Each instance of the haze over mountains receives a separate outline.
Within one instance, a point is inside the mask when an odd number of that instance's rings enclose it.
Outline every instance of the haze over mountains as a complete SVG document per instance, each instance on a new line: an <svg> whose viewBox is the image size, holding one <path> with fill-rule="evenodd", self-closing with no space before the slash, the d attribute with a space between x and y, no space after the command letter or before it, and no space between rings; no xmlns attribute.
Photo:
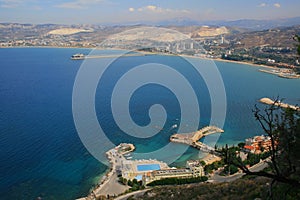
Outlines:
<svg viewBox="0 0 300 200"><path fill-rule="evenodd" d="M98 47L104 44L108 47L131 49L153 46L162 46L162 43L175 41L179 44L165 44L164 49L159 48L154 51L174 51L178 53L190 55L200 55L211 58L221 58L223 54L228 56L225 58L241 61L250 61L256 64L268 64L272 60L272 66L275 61L281 66L283 62L286 65L294 67L299 65L297 61L294 36L300 34L300 17L277 20L245 20L231 21L205 22L201 23L184 19L170 21L167 23L160 22L159 25L150 27L146 24L124 25L90 25L86 24L82 25L42 24L34 24L0 23L0 47L15 47L40 46L63 47L82 47L91 48ZM201 51L199 45L204 47L205 51Z"/></svg>
<svg viewBox="0 0 300 200"><path fill-rule="evenodd" d="M268 29L276 27L285 27L292 26L300 24L300 17L296 17L292 18L286 18L271 20L260 20L252 19L228 20L206 21L198 20L194 20L187 18L176 18L171 20L167 20L154 22L147 21L134 23L128 23L122 24L123 25L144 25L165 26L202 26L206 25L213 26L226 26L243 28L253 30L261 30ZM121 25L121 24L104 24L107 25Z"/></svg>
<svg viewBox="0 0 300 200"><path fill-rule="evenodd" d="M217 26L236 27L251 30L263 30L278 27L287 27L296 25L300 25L300 15L299 17L268 20L247 19L231 20L205 20L207 21L199 20L195 20L188 18L175 18L170 20L156 21L143 21L123 23L114 23L96 24L94 25L107 26L135 26L139 25L162 26ZM20 23L0 23L0 29L3 25L12 24L22 24ZM45 25L60 25L58 24L42 24ZM25 24L31 24L30 22Z"/></svg>

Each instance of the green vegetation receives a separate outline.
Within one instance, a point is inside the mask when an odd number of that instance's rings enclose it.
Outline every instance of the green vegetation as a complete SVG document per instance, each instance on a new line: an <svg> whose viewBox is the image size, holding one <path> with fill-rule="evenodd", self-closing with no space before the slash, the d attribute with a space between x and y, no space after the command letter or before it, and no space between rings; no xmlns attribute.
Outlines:
<svg viewBox="0 0 300 200"><path fill-rule="evenodd" d="M298 43L296 45L298 57L298 61L299 60L300 54L300 36L299 35L295 35L294 40ZM299 67L294 70L299 74L300 74L300 68Z"/></svg>
<svg viewBox="0 0 300 200"><path fill-rule="evenodd" d="M248 153L247 159L243 162L245 166L246 165L252 166L260 162L261 156L258 154Z"/></svg>
<svg viewBox="0 0 300 200"><path fill-rule="evenodd" d="M295 35L294 39L297 43L297 52L299 56L300 54L300 36L299 35Z"/></svg>
<svg viewBox="0 0 300 200"><path fill-rule="evenodd" d="M123 176L120 176L118 182L124 185L127 185L128 184L128 180L127 179L122 177Z"/></svg>
<svg viewBox="0 0 300 200"><path fill-rule="evenodd" d="M265 178L257 177L249 179L240 179L233 182L227 183L201 183L189 185L165 186L156 187L147 192L142 196L135 199L144 200L154 200L175 199L186 200L195 199L199 200L214 199L223 200L233 199L237 200L241 199L246 200L252 200L257 198L266 199L268 194L266 192L268 188L267 184L269 180Z"/></svg>
<svg viewBox="0 0 300 200"><path fill-rule="evenodd" d="M213 170L217 170L219 168L224 166L225 164L224 160L223 159L220 161L218 161L211 164L207 165L204 167L204 171L209 174L213 172Z"/></svg>
<svg viewBox="0 0 300 200"><path fill-rule="evenodd" d="M239 168L248 175L262 176L272 179L269 190L269 195L271 199L281 197L278 199L299 199L300 193L300 114L299 110L286 109L276 106L277 100L274 104L268 106L262 110L255 106L254 115L264 131L271 139L271 146L270 151L259 155L249 153L246 161L242 161L240 157L230 147L223 148L221 152L224 160L228 167L233 165ZM269 169L256 172L252 172L248 167L258 163L260 159L264 159L270 157Z"/></svg>
<svg viewBox="0 0 300 200"><path fill-rule="evenodd" d="M202 177L185 178L168 178L157 180L147 184L147 186L151 186L164 185L180 185L184 184L195 183L204 182L208 180L208 178L204 176Z"/></svg>
<svg viewBox="0 0 300 200"><path fill-rule="evenodd" d="M132 187L126 191L128 192L131 192L139 190L145 189L145 187L142 182L143 181L137 181L137 179L133 179L132 182L130 179L127 184L128 184L128 186Z"/></svg>
<svg viewBox="0 0 300 200"><path fill-rule="evenodd" d="M224 168L224 169L220 175L231 175L237 173L239 171L238 167L237 167L234 165L226 165Z"/></svg>
<svg viewBox="0 0 300 200"><path fill-rule="evenodd" d="M122 184L130 186L131 188L128 189L125 193L131 192L143 189L146 187L144 186L142 181L137 181L137 179L129 180L128 180L125 178L124 178L121 176L118 181Z"/></svg>

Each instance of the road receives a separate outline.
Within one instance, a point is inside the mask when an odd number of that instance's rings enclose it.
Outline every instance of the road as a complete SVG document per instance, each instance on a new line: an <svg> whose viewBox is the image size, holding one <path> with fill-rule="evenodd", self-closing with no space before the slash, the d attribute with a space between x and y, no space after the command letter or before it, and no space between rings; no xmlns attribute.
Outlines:
<svg viewBox="0 0 300 200"><path fill-rule="evenodd" d="M120 196L114 199L117 200L128 200L126 199L132 196L135 196L133 197L137 198L145 194L145 192L146 192L151 189L143 189L145 190L141 190L133 192Z"/></svg>
<svg viewBox="0 0 300 200"><path fill-rule="evenodd" d="M228 176L221 176L215 173L210 179L210 182L231 182L240 178L246 174L244 173L238 173ZM249 168L250 171L255 172L260 171L267 167L269 165L265 162L267 161L263 161Z"/></svg>

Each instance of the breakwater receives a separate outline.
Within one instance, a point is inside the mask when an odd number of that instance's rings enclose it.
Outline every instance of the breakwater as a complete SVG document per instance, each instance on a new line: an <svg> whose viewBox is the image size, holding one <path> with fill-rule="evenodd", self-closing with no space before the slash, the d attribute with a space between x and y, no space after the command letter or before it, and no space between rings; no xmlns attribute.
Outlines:
<svg viewBox="0 0 300 200"><path fill-rule="evenodd" d="M194 147L204 152L210 153L213 154L218 154L216 153L214 148L207 145L199 141L201 138L211 134L218 133L222 133L225 131L215 126L207 126L195 132L187 133L175 134L170 137L170 141L173 142L186 144Z"/></svg>
<svg viewBox="0 0 300 200"><path fill-rule="evenodd" d="M292 105L285 103L283 103L279 101L273 101L272 99L268 98L262 98L258 101L260 102L268 105L273 105L278 106L284 108L290 108L294 110L300 110L300 107L298 106Z"/></svg>

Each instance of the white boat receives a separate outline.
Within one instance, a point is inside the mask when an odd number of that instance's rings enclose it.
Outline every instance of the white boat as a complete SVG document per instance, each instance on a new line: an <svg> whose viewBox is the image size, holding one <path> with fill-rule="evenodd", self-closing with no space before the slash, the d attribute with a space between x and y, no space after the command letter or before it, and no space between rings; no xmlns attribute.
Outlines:
<svg viewBox="0 0 300 200"><path fill-rule="evenodd" d="M83 54L78 53L71 56L72 61L73 60L80 60L85 59L85 55Z"/></svg>

